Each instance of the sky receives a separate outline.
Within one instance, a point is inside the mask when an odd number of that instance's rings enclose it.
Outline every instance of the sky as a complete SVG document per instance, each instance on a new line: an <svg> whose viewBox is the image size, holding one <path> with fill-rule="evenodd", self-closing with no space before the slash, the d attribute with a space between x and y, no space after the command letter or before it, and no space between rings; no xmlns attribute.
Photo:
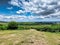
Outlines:
<svg viewBox="0 0 60 45"><path fill-rule="evenodd" d="M0 0L0 21L12 21L25 22L39 22L46 21L44 22L55 21L60 21L60 0Z"/></svg>

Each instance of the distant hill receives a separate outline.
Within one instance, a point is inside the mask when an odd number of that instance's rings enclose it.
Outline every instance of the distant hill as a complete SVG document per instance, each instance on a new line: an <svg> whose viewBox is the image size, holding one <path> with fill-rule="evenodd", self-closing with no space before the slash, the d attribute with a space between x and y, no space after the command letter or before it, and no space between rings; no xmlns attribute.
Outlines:
<svg viewBox="0 0 60 45"><path fill-rule="evenodd" d="M60 21L42 21L40 22L19 22L17 23L26 24L56 24L60 23ZM8 23L5 21L0 21L0 23Z"/></svg>
<svg viewBox="0 0 60 45"><path fill-rule="evenodd" d="M0 23L6 23L8 22L2 21L0 21Z"/></svg>

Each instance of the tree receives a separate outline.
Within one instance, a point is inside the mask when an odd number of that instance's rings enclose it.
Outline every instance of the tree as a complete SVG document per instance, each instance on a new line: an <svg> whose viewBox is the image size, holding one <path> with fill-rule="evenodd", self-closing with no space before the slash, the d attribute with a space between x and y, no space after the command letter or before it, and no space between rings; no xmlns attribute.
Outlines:
<svg viewBox="0 0 60 45"><path fill-rule="evenodd" d="M17 29L18 27L18 23L14 21L12 21L8 23L8 29Z"/></svg>

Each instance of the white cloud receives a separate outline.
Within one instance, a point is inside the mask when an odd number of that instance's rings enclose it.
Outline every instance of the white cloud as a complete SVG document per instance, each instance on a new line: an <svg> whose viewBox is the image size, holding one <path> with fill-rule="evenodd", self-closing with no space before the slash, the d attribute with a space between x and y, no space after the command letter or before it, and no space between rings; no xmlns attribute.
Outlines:
<svg viewBox="0 0 60 45"><path fill-rule="evenodd" d="M36 19L44 19L46 17L40 16L27 16L23 15L25 16L17 15L12 15L8 16L4 15L0 15L0 21L25 21L23 20L28 21L32 21Z"/></svg>
<svg viewBox="0 0 60 45"><path fill-rule="evenodd" d="M43 19L50 17L48 18L52 17L58 17L59 14L60 16L60 0L31 0L28 2L24 0L11 0L10 3L12 5L20 7L21 6L24 10L25 11L19 10L15 13L22 14L20 13L31 12L33 16L33 14L34 14L38 16L39 14L40 18L45 18ZM21 4L21 2L22 2L22 3ZM42 15L42 16L41 17L41 15ZM55 15L56 15L57 16L55 16ZM36 17L35 16L35 18L36 18Z"/></svg>
<svg viewBox="0 0 60 45"><path fill-rule="evenodd" d="M9 10L13 9L13 7L7 7L8 11Z"/></svg>
<svg viewBox="0 0 60 45"><path fill-rule="evenodd" d="M21 10L16 11L17 14L25 13L25 11Z"/></svg>
<svg viewBox="0 0 60 45"><path fill-rule="evenodd" d="M18 6L19 8L20 4L19 6L19 1L17 0L12 0L9 2L8 3L14 6Z"/></svg>

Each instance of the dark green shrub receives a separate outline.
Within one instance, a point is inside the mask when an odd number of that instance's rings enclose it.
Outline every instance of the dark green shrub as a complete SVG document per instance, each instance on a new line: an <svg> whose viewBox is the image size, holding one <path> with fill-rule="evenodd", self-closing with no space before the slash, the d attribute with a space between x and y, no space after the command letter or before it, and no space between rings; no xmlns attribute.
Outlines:
<svg viewBox="0 0 60 45"><path fill-rule="evenodd" d="M7 29L13 29L13 30L18 28L18 23L14 21L12 21L8 23L8 25Z"/></svg>
<svg viewBox="0 0 60 45"><path fill-rule="evenodd" d="M3 28L3 26L0 26L0 30L4 29Z"/></svg>
<svg viewBox="0 0 60 45"><path fill-rule="evenodd" d="M28 26L18 26L18 30L28 30L32 28Z"/></svg>
<svg viewBox="0 0 60 45"><path fill-rule="evenodd" d="M50 32L55 32L55 30L53 30L53 28L49 26L44 26L46 27L35 28L37 31L41 31Z"/></svg>
<svg viewBox="0 0 60 45"><path fill-rule="evenodd" d="M4 25L0 25L0 30L6 30L7 28L8 27Z"/></svg>

